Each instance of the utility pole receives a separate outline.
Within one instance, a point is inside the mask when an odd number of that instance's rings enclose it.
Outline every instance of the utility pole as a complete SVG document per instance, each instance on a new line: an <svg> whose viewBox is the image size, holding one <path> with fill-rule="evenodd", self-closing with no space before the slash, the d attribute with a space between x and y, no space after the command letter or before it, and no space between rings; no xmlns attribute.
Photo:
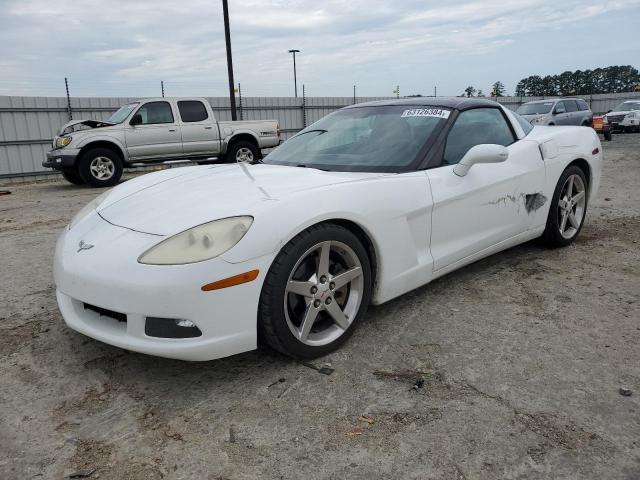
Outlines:
<svg viewBox="0 0 640 480"><path fill-rule="evenodd" d="M434 86L434 97L437 97L437 86Z"/></svg>
<svg viewBox="0 0 640 480"><path fill-rule="evenodd" d="M240 120L243 120L243 107L242 100L241 85L242 84L238 83L238 90L239 110Z"/></svg>
<svg viewBox="0 0 640 480"><path fill-rule="evenodd" d="M293 54L294 77L294 90L295 96L297 99L297 83L296 62L296 53L300 53L300 50L294 49L292 49L288 52Z"/></svg>
<svg viewBox="0 0 640 480"><path fill-rule="evenodd" d="M353 102L355 105L356 101L356 85L354 85L353 88Z"/></svg>
<svg viewBox="0 0 640 480"><path fill-rule="evenodd" d="M228 9L228 4L227 0L222 0L223 8L223 12L225 35L228 76L231 116L233 121L237 120L236 105L235 99L233 71L230 33Z"/></svg>
<svg viewBox="0 0 640 480"><path fill-rule="evenodd" d="M397 98L399 99L400 97L400 89L398 84L395 90L393 90L393 93L395 93Z"/></svg>
<svg viewBox="0 0 640 480"><path fill-rule="evenodd" d="M161 88L162 96L164 99L165 95L164 87L164 83L162 80L161 82Z"/></svg>
<svg viewBox="0 0 640 480"><path fill-rule="evenodd" d="M70 122L72 120L73 120L71 104L70 99L69 89L68 80L66 76L65 78L65 83L67 102L67 109Z"/></svg>

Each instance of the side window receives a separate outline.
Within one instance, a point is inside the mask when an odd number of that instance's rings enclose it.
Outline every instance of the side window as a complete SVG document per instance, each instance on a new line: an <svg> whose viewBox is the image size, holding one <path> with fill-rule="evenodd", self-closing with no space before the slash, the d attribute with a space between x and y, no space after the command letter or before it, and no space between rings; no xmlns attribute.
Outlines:
<svg viewBox="0 0 640 480"><path fill-rule="evenodd" d="M471 147L481 144L496 144L507 146L515 142L515 137L502 112L496 108L478 108L461 112L455 122L448 135L443 160L443 165L450 165L457 164Z"/></svg>
<svg viewBox="0 0 640 480"><path fill-rule="evenodd" d="M525 136L533 129L533 125L528 121L525 119L520 115L514 112L512 112L513 115L516 119L522 128L524 132Z"/></svg>
<svg viewBox="0 0 640 480"><path fill-rule="evenodd" d="M567 111L567 108L565 102L561 101L559 103L558 101L556 105L554 108L554 113L555 113L561 110Z"/></svg>
<svg viewBox="0 0 640 480"><path fill-rule="evenodd" d="M178 101L178 107L182 121L187 123L192 122L199 122L207 119L208 117L207 111L203 103L199 101Z"/></svg>
<svg viewBox="0 0 640 480"><path fill-rule="evenodd" d="M590 109L588 104L583 100L577 100L578 106L581 111L586 111Z"/></svg>
<svg viewBox="0 0 640 480"><path fill-rule="evenodd" d="M566 108L567 112L573 112L578 111L578 107L576 101L574 100L566 100L568 101L564 101Z"/></svg>
<svg viewBox="0 0 640 480"><path fill-rule="evenodd" d="M159 101L157 102L150 102L143 105L136 113L140 115L142 119L142 125L153 124L159 124L174 123L174 119L171 107L169 102Z"/></svg>

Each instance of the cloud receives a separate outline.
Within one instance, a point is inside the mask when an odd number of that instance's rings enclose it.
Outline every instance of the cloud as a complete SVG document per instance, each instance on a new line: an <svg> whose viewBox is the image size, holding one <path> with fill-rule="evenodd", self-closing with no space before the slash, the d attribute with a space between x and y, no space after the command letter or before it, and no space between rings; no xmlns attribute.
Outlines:
<svg viewBox="0 0 640 480"><path fill-rule="evenodd" d="M444 2L429 0L383 1L229 0L235 72L247 95L282 95L291 94L291 58L287 50L294 47L303 51L298 57L299 77L314 95L347 94L356 82L365 94L389 95L393 84L401 83L409 89L420 90L437 82L444 93L457 94L467 85L490 81L483 60L493 61L492 72L506 83L514 83L531 72L512 70L524 67L528 52L547 56L548 68L566 68L555 58L576 50L576 63L589 42L598 47L603 37L596 34L579 37L562 32L585 24L605 21L621 11L630 24L638 24L640 0L517 0L457 0ZM165 80L169 94L225 95L226 70L221 2L208 0L83 0L7 0L0 22L0 94L59 93L63 76L69 76L74 94L93 95L155 95L160 80ZM565 51L536 52L535 36L554 36ZM607 65L607 58L594 58L592 62ZM625 63L639 62L637 56Z"/></svg>

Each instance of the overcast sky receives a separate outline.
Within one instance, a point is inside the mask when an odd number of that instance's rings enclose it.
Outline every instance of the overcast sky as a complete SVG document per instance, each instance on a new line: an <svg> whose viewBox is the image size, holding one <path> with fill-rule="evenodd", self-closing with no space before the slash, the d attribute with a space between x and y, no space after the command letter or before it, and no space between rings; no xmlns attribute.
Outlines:
<svg viewBox="0 0 640 480"><path fill-rule="evenodd" d="M519 79L534 74L544 75L617 64L640 66L640 0L457 0L453 1L383 0L229 0L235 76L244 96L289 96L293 94L292 59L287 49L298 48L298 85L305 84L309 96L351 96L354 83L359 96L389 96L398 83L402 95L417 94L430 95L437 84L438 95L459 95L468 84L488 92L493 81L502 80L511 95ZM159 96L161 79L168 95L224 96L228 91L221 0L0 0L0 95L64 95L64 76L69 77L72 96Z"/></svg>

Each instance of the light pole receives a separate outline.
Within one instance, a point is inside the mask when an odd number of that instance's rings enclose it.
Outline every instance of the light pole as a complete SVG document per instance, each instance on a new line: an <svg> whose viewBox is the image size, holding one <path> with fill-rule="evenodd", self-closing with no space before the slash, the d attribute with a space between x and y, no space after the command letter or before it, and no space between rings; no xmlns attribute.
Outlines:
<svg viewBox="0 0 640 480"><path fill-rule="evenodd" d="M296 62L296 53L300 53L300 50L294 49L292 49L288 52L293 54L294 75L294 86L295 96L297 99L297 83Z"/></svg>
<svg viewBox="0 0 640 480"><path fill-rule="evenodd" d="M222 0L225 34L227 61L229 88L231 114L233 121L237 120L234 84L232 58L230 35L228 8L227 0Z"/></svg>

